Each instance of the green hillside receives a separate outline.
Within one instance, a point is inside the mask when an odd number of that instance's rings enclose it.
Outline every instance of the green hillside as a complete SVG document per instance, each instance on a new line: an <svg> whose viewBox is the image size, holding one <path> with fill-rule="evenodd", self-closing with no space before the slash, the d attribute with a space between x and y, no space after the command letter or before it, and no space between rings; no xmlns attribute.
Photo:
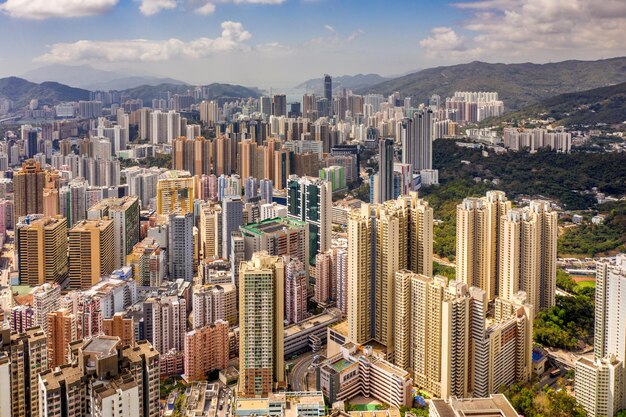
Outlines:
<svg viewBox="0 0 626 417"><path fill-rule="evenodd" d="M595 61L580 61L572 60L555 63L541 64L524 63L520 64L494 64L476 61L466 64L430 68L358 90L359 93L379 93L385 95L398 91L414 98L420 102L424 102L433 94L438 94L443 98L451 95L456 91L497 91L504 102L506 110L517 110L559 94L588 90L626 81L626 57L615 58Z"/></svg>

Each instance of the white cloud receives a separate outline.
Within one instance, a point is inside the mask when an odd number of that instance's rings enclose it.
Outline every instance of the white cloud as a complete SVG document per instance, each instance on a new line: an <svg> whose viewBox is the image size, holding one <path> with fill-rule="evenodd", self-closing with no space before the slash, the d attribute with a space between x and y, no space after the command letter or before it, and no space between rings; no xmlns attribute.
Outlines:
<svg viewBox="0 0 626 417"><path fill-rule="evenodd" d="M454 7L467 11L469 18L462 24L468 37L464 38L449 28L436 28L430 36L420 41L420 45L430 53L438 53L442 55L450 51L458 54L464 51L478 52L489 57L495 54L501 57L523 57L527 59L540 53L548 57L560 58L568 55L564 51L579 55L589 51L589 58L606 54L626 52L625 34L626 22L626 0L607 0L599 1L577 0L473 0L454 3Z"/></svg>
<svg viewBox="0 0 626 417"><path fill-rule="evenodd" d="M206 15L213 13L215 11L216 7L213 3L207 3L195 9L195 12L199 14Z"/></svg>
<svg viewBox="0 0 626 417"><path fill-rule="evenodd" d="M322 36L313 38L304 43L305 46L316 46L335 47L349 43L353 42L356 38L365 33L365 31L361 29L357 29L353 31L350 35L346 36L342 36L333 26L326 24L323 28L328 32L329 32L328 36Z"/></svg>
<svg viewBox="0 0 626 417"><path fill-rule="evenodd" d="M247 48L245 42L251 39L251 34L243 28L242 24L238 22L226 21L221 24L222 30L221 36L217 38L200 38L185 42L175 38L164 40L147 40L143 39L100 41L81 40L73 43L59 43L52 46L49 52L36 58L34 61L58 63L74 63L84 61L115 62L154 62L181 59L196 59L209 57L214 54Z"/></svg>
<svg viewBox="0 0 626 417"><path fill-rule="evenodd" d="M102 14L108 12L117 4L119 0L8 0L0 4L0 11L14 18L18 18L40 20L51 18L71 18Z"/></svg>
<svg viewBox="0 0 626 417"><path fill-rule="evenodd" d="M163 10L171 9L175 9L177 6L176 0L141 0L141 4L139 8L142 14L149 16L153 15Z"/></svg>

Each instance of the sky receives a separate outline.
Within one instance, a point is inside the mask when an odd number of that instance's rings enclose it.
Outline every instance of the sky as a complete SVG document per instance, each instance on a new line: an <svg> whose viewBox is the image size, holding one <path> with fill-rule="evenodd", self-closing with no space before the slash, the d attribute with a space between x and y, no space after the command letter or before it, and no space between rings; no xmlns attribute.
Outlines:
<svg viewBox="0 0 626 417"><path fill-rule="evenodd" d="M281 90L326 73L337 76L364 73L376 73L386 76L402 74L424 68L479 60L489 62L554 62L569 59L591 60L626 55L626 0L459 0L454 2L423 0L0 0L0 76L20 75L29 70L51 64L84 65L110 70L171 77L195 84L223 82Z"/></svg>

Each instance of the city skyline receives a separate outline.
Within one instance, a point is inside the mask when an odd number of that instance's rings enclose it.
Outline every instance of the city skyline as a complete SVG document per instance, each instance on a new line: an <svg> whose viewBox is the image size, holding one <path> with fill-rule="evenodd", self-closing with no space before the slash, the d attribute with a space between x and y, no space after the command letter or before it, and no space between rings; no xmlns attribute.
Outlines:
<svg viewBox="0 0 626 417"><path fill-rule="evenodd" d="M2 76L21 75L30 70L51 64L90 65L98 69L120 71L134 75L151 75L176 78L193 84L228 82L264 88L286 89L325 72L335 76L347 74L376 73L386 76L398 75L434 66L469 62L475 60L510 63L529 62L541 63L571 59L597 59L625 55L626 47L620 41L626 21L626 6L623 2L611 1L594 4L578 0L565 5L553 0L498 1L490 0L427 3L423 1L365 2L322 0L141 0L32 1L8 0L1 3L0 48L4 54ZM395 22L392 27L377 22Z"/></svg>

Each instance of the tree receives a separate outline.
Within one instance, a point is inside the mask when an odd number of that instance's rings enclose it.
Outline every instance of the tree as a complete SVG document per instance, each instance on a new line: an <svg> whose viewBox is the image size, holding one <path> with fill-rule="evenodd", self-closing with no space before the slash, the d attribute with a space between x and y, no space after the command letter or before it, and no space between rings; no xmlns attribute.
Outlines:
<svg viewBox="0 0 626 417"><path fill-rule="evenodd" d="M570 293L574 293L576 289L577 285L569 274L565 271L561 269L557 269L556 279L556 283L557 287L565 291Z"/></svg>

